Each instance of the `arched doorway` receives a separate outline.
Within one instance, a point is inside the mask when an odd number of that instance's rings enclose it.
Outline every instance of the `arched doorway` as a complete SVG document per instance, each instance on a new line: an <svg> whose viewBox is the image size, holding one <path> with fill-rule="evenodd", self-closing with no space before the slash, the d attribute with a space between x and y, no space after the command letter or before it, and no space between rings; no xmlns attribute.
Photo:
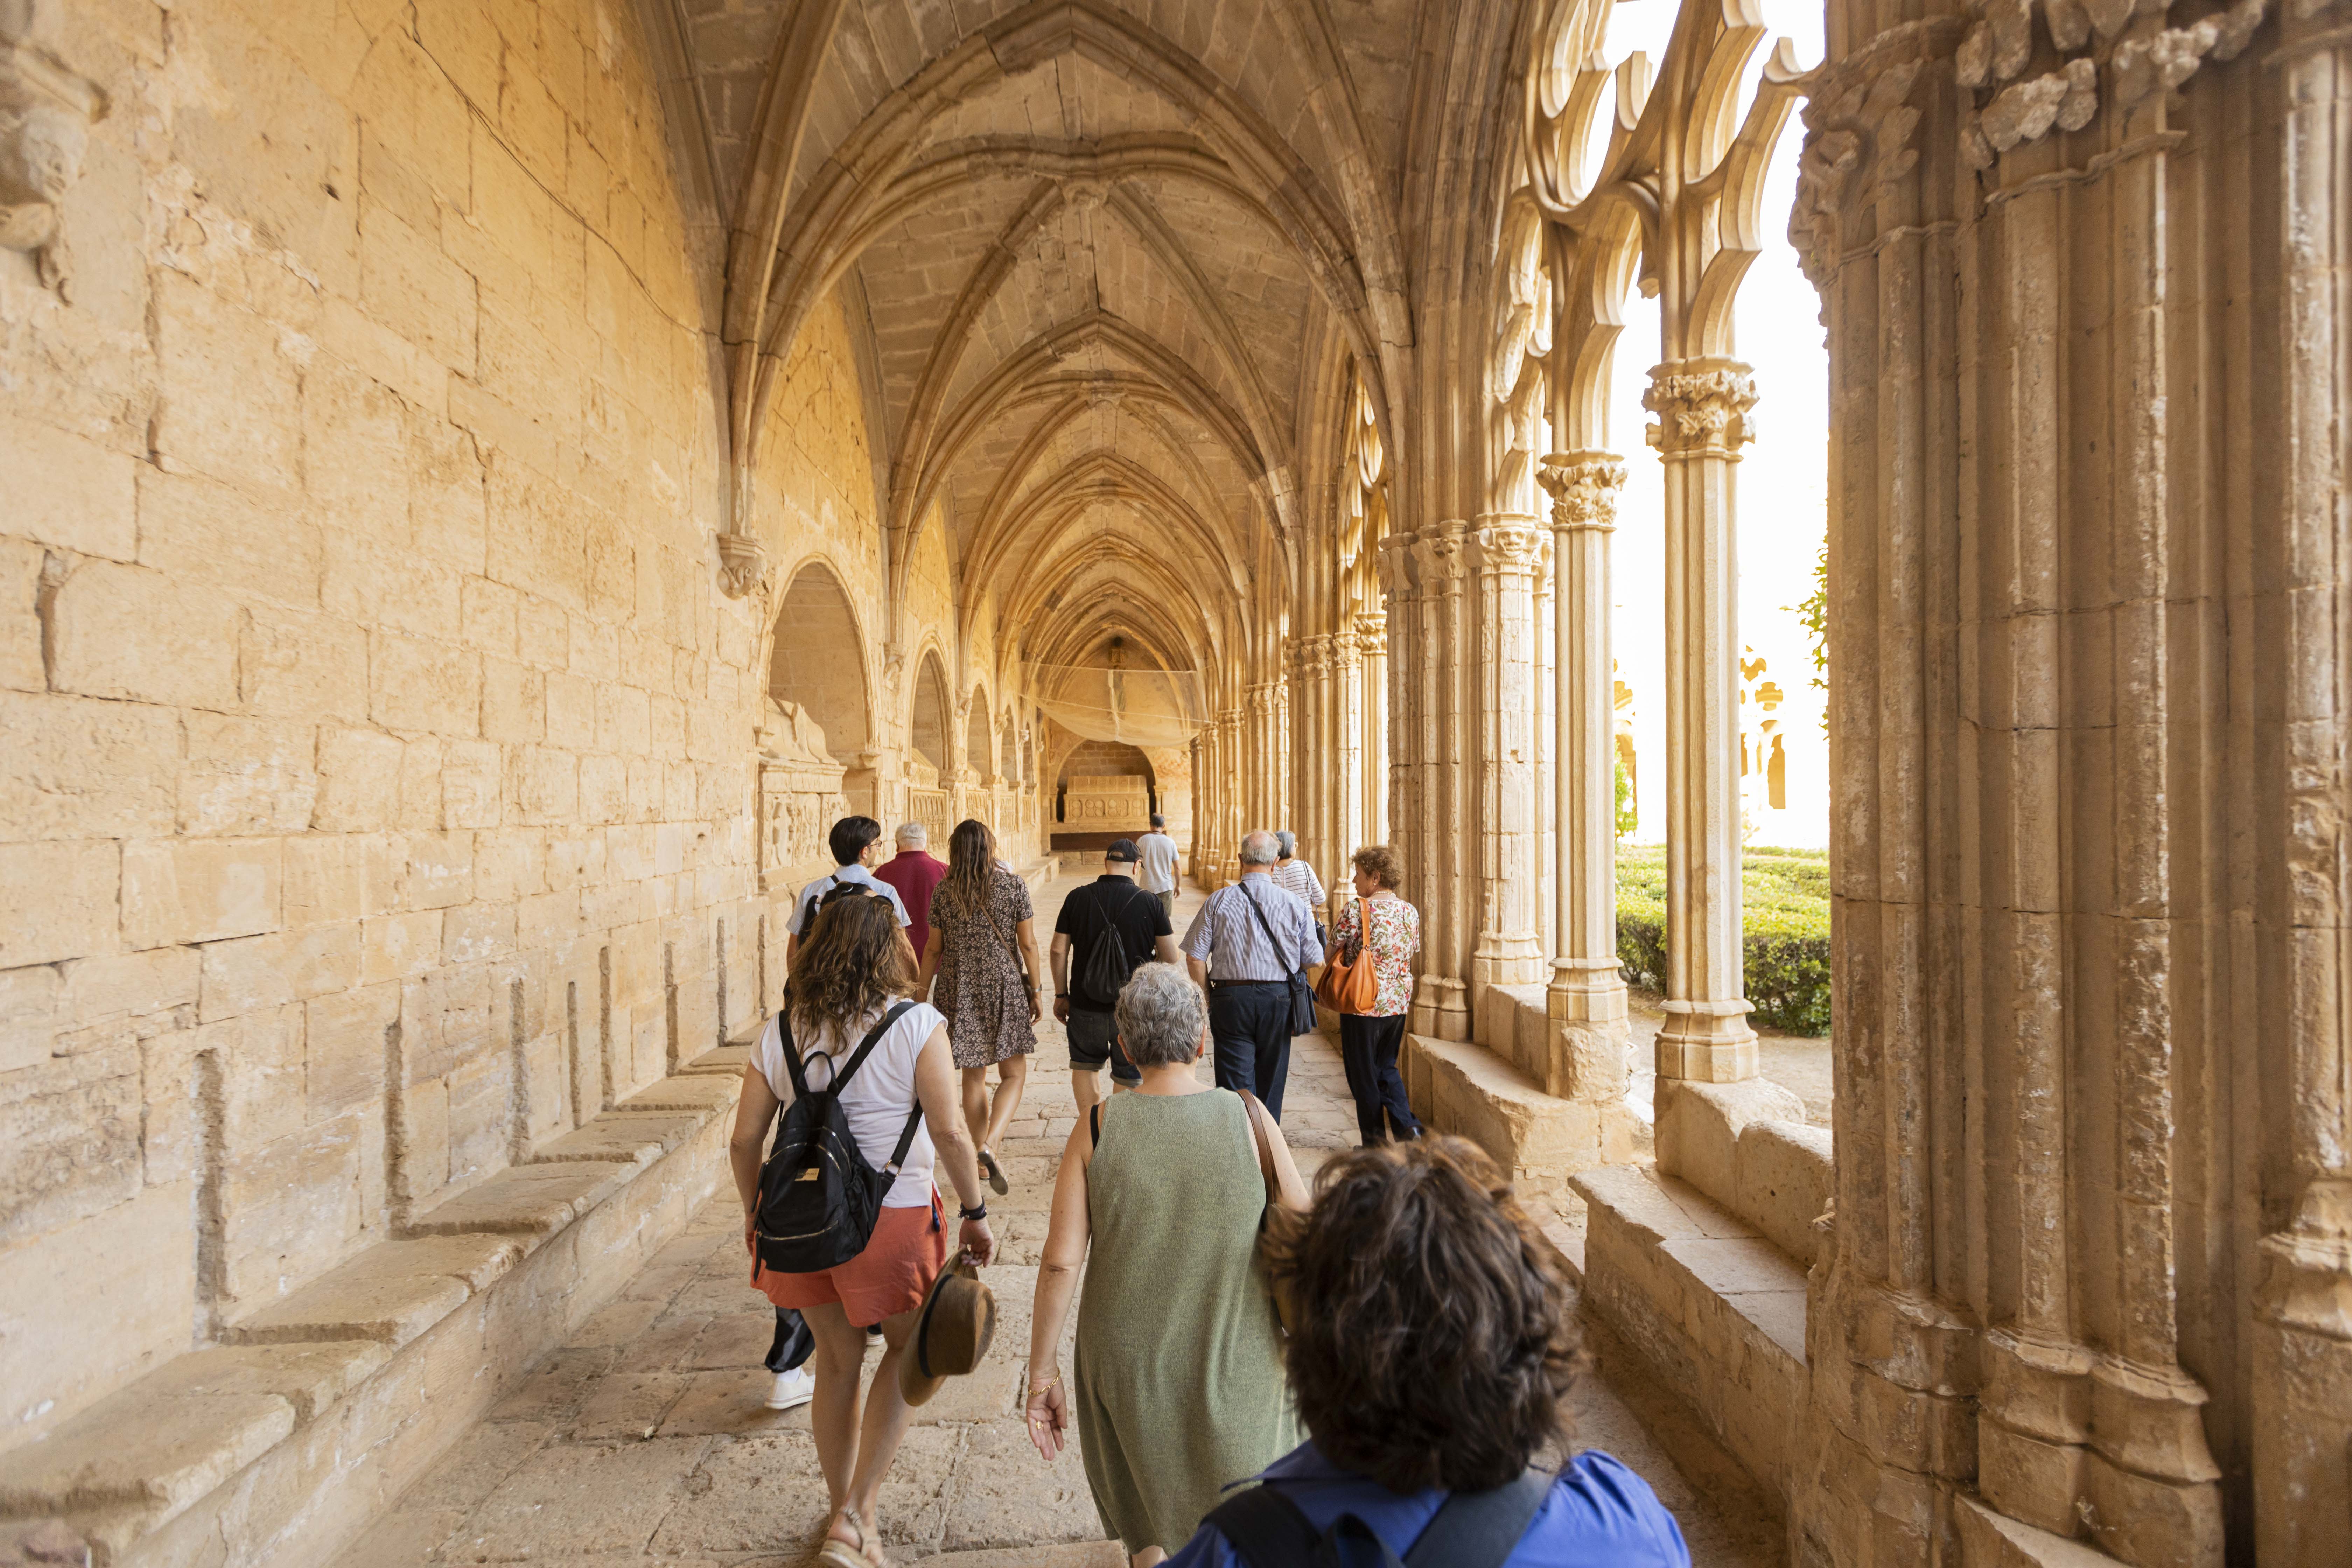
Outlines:
<svg viewBox="0 0 2352 1568"><path fill-rule="evenodd" d="M935 786L949 766L951 720L945 676L935 652L927 652L920 663L909 721L909 743L917 760L929 767L931 776L927 782Z"/></svg>
<svg viewBox="0 0 2352 1568"><path fill-rule="evenodd" d="M812 561L796 573L780 603L774 628L764 720L759 732L759 807L761 886L773 892L831 863L824 845L830 824L847 811L872 812L877 777L869 763L873 732L863 637L841 582L828 566Z"/></svg>
<svg viewBox="0 0 2352 1568"><path fill-rule="evenodd" d="M776 620L768 689L772 700L798 706L823 733L825 752L846 765L873 742L863 639L845 593L829 566L812 561L796 574L782 602Z"/></svg>
<svg viewBox="0 0 2352 1568"><path fill-rule="evenodd" d="M1144 752L1117 742L1084 741L1067 754L1055 780L1055 829L1051 839L1054 849L1097 849L1107 847L1112 840L1146 831L1150 814L1159 809L1157 774Z"/></svg>

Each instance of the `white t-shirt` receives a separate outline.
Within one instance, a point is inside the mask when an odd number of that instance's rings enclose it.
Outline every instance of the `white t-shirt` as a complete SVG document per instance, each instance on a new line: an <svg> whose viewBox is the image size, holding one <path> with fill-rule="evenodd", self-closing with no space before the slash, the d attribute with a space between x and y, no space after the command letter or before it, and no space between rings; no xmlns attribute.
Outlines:
<svg viewBox="0 0 2352 1568"><path fill-rule="evenodd" d="M917 1100L914 1071L921 1050L933 1030L944 1023L943 1014L926 1003L916 1003L884 1035L842 1093L841 1102L862 1158L877 1171L887 1164ZM935 1149L927 1125L919 1123L905 1160L884 1201L887 1207L922 1207L931 1203ZM832 1054L836 1067L845 1067L878 1016L870 1016L844 1040L828 1028L813 1040L795 1037L812 1090L823 1090L833 1079L824 1058L808 1065L813 1051ZM790 1106L793 1093L777 1021L772 1016L759 1038L752 1059L781 1103Z"/></svg>
<svg viewBox="0 0 2352 1568"><path fill-rule="evenodd" d="M1178 848L1172 837L1156 830L1144 836L1137 844L1142 857L1139 883L1145 891L1156 893L1175 890L1178 885Z"/></svg>

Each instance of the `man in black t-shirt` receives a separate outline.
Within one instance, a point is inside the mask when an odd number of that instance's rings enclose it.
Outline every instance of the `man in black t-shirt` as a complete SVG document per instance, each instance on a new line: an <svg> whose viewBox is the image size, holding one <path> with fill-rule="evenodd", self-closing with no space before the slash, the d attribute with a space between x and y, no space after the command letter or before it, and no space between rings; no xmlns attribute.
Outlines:
<svg viewBox="0 0 2352 1568"><path fill-rule="evenodd" d="M1181 962L1170 919L1160 900L1139 889L1134 879L1140 854L1132 840L1120 838L1107 849L1102 876L1066 895L1055 928L1050 957L1056 994L1055 1014L1066 1026L1077 1111L1082 1118L1103 1096L1097 1074L1108 1060L1115 1085L1132 1089L1140 1083L1139 1072L1117 1046L1112 1000L1086 994L1083 984L1098 941L1108 930L1114 934L1129 971L1152 960L1174 964Z"/></svg>

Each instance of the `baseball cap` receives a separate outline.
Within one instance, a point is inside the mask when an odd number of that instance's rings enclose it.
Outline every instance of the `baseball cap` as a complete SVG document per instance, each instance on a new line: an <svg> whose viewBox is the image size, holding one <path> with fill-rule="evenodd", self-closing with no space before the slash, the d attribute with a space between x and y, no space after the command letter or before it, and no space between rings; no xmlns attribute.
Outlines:
<svg viewBox="0 0 2352 1568"><path fill-rule="evenodd" d="M1106 860L1133 863L1139 861L1140 856L1137 846L1132 839L1122 837L1114 841L1107 849L1104 857Z"/></svg>

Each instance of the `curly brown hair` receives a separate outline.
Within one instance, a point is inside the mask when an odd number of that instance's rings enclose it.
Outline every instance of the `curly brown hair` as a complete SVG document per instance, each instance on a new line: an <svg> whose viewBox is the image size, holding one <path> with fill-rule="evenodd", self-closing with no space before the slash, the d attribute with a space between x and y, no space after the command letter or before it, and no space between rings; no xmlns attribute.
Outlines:
<svg viewBox="0 0 2352 1568"><path fill-rule="evenodd" d="M1400 857L1392 847L1381 844L1360 847L1351 856L1351 864L1355 869L1373 878L1381 888L1394 891L1402 880L1402 869Z"/></svg>
<svg viewBox="0 0 2352 1568"><path fill-rule="evenodd" d="M842 895L835 891L817 910L805 938L798 947L784 985L786 1005L794 1030L806 1040L826 1024L845 1032L899 997L912 994L912 980L900 945L895 909L887 898L877 895Z"/></svg>
<svg viewBox="0 0 2352 1568"><path fill-rule="evenodd" d="M1583 1360L1565 1284L1496 1163L1475 1143L1436 1135L1356 1150L1323 1164L1312 1209L1304 1215L1278 1208L1271 1218L1268 1255L1276 1287L1290 1291L1298 1325L1286 1343L1286 1372L1306 1424L1328 1458L1401 1494L1433 1487L1475 1492L1516 1479L1547 1439L1571 1437L1567 1397Z"/></svg>

